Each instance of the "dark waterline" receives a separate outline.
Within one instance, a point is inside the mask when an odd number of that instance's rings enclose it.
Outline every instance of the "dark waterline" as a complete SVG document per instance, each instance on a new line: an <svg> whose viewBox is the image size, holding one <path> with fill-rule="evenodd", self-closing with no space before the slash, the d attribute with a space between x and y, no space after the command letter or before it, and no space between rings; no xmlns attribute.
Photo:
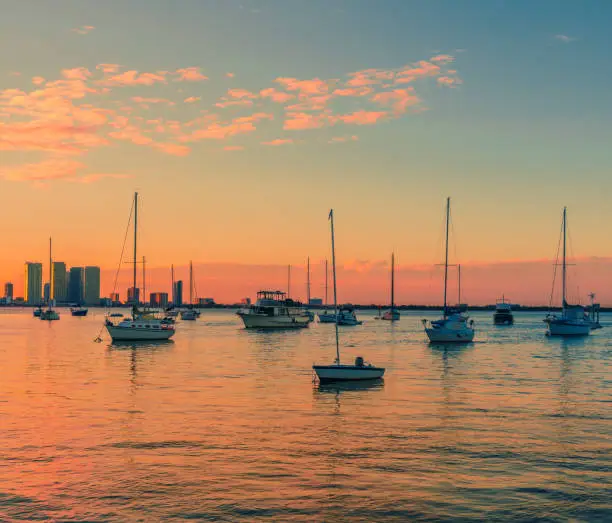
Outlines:
<svg viewBox="0 0 612 523"><path fill-rule="evenodd" d="M32 318L31 311L0 309L0 521L347 521L465 520L546 521L612 521L612 379L608 368L612 354L612 315L602 314L602 323L611 325L584 339L546 339L541 313L516 313L514 327L494 327L491 312L475 312L477 342L460 347L428 346L419 320L434 314L403 312L399 323L374 321L375 311L359 312L363 326L341 328L342 356L349 362L358 354L388 369L383 382L318 386L312 382L312 363L328 364L334 359L333 324L286 332L251 332L243 329L239 319L228 310L204 310L199 321L180 323L176 337L170 343L142 345L93 343L102 322L102 311L91 310L89 316L79 319L60 309L61 321L49 323Z"/></svg>

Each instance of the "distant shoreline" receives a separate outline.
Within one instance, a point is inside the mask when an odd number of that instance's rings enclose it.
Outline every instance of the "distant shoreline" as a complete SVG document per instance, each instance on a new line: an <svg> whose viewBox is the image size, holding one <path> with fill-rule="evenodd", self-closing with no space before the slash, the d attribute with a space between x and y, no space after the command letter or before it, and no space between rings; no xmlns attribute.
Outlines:
<svg viewBox="0 0 612 523"><path fill-rule="evenodd" d="M512 307L512 311L517 312L537 312L560 311L562 307L549 307L544 305L534 306L525 306L517 305ZM443 306L435 305L396 305L394 308L400 311L441 311ZM195 305L192 307L200 310L213 309L238 309L244 307L246 304L215 304L213 305L199 306ZM356 310L385 310L389 309L389 305L381 306L374 304L365 305L363 304L351 304ZM495 305L479 306L469 306L467 311L495 311ZM35 308L39 305L19 304L0 304L0 308ZM324 306L312 305L306 308L315 311L319 310L332 309L333 305ZM108 309L108 307L97 305L85 305L82 307L93 309ZM599 312L612 312L612 307L605 307L601 306ZM130 308L131 304L109 307L113 309ZM66 304L59 304L55 306L68 308L72 305ZM588 309L589 305L584 305L585 309ZM177 307L178 310L183 307Z"/></svg>

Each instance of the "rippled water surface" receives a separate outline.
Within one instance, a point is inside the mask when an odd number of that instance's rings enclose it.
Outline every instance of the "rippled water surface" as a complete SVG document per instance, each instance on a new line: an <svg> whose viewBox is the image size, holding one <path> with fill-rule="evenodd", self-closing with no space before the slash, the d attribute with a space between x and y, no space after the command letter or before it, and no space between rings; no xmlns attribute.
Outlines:
<svg viewBox="0 0 612 523"><path fill-rule="evenodd" d="M396 325L374 320L374 313L362 313L363 326L340 329L345 360L361 355L388 369L384 382L360 387L319 387L312 382L311 363L333 361L333 325L315 325L301 332L246 332L231 311L205 311L197 322L180 323L174 341L163 345L120 346L92 343L102 322L101 311L76 319L63 310L60 322L33 320L30 310L0 310L0 520L103 521L400 521L413 520L612 521L612 316L601 317L611 325L582 340L547 339L541 313L517 313L515 327L493 327L490 313L474 313L478 342L462 347L429 346L424 340L419 313L404 313Z"/></svg>

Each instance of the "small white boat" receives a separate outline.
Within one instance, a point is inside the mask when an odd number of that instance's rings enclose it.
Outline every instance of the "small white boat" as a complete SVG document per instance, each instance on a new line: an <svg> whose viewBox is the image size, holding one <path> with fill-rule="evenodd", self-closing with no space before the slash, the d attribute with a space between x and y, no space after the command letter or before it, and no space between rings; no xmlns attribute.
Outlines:
<svg viewBox="0 0 612 523"><path fill-rule="evenodd" d="M464 343L473 341L475 332L473 326L473 320L469 320L467 316L462 314L462 310L466 307L460 304L457 309L449 308L447 304L448 262L449 232L450 210L450 198L447 198L446 213L446 240L445 257L443 318L439 320L430 321L422 320L426 333L431 343ZM460 283L459 286L459 302L461 302L460 295Z"/></svg>
<svg viewBox="0 0 612 523"><path fill-rule="evenodd" d="M190 321L195 321L198 317L198 315L195 309L185 309L180 311L180 316L181 320Z"/></svg>
<svg viewBox="0 0 612 523"><path fill-rule="evenodd" d="M344 326L353 326L360 325L364 322L357 319L355 310L353 306L349 305L345 305L339 310L337 324Z"/></svg>
<svg viewBox="0 0 612 523"><path fill-rule="evenodd" d="M140 311L135 303L132 309L132 317L114 321L110 318L118 318L123 316L117 313L111 314L106 317L104 324L113 342L134 341L162 341L170 339L175 333L174 325L171 321L158 317L157 313L150 311ZM135 193L133 206L134 214L134 241L133 264L133 289L137 289L137 236L138 214L138 193ZM143 264L143 283L144 281L144 262Z"/></svg>
<svg viewBox="0 0 612 523"><path fill-rule="evenodd" d="M577 305L568 305L566 298L567 264L566 261L567 209L564 206L562 220L563 240L562 279L562 311L560 316L550 313L546 317L543 321L549 326L545 335L552 336L584 336L590 334L591 328L591 322L586 319L584 307Z"/></svg>
<svg viewBox="0 0 612 523"><path fill-rule="evenodd" d="M385 368L377 367L365 362L362 357L356 357L354 365L342 364L340 360L339 341L339 332L338 328L340 315L338 312L337 299L336 272L333 211L331 210L329 216L331 223L332 260L334 293L335 329L336 351L336 358L333 364L329 365L313 365L313 370L316 374L320 383L325 383L341 381L357 381L381 379L385 372Z"/></svg>
<svg viewBox="0 0 612 523"><path fill-rule="evenodd" d="M380 318L380 319L388 321L397 321L400 319L400 315L399 311L395 308L394 297L394 253L392 253L391 262L391 302L390 309L385 312Z"/></svg>
<svg viewBox="0 0 612 523"><path fill-rule="evenodd" d="M246 328L261 329L291 329L306 328L312 320L310 314L302 308L300 304L286 297L286 293L281 291L264 291L257 292L257 299L255 304L241 310L236 313L242 320Z"/></svg>
<svg viewBox="0 0 612 523"><path fill-rule="evenodd" d="M335 323L336 321L336 315L325 310L323 313L318 313L319 322L322 323Z"/></svg>

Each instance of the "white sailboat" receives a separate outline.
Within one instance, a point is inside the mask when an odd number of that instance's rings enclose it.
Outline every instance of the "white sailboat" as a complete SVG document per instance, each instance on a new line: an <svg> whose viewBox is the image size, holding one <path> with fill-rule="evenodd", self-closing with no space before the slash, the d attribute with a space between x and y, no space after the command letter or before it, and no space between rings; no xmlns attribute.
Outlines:
<svg viewBox="0 0 612 523"><path fill-rule="evenodd" d="M585 311L583 307L579 305L568 305L566 298L566 286L567 274L566 251L567 221L567 212L564 206L562 224L563 232L563 249L562 272L562 312L560 316L553 314L548 314L544 321L548 326L547 335L558 336L584 336L589 334L591 330L591 322L585 319Z"/></svg>
<svg viewBox="0 0 612 523"><path fill-rule="evenodd" d="M49 238L49 291L48 306L46 310L42 310L39 316L41 320L50 321L59 320L60 318L59 313L53 309L52 305L53 303L53 298L51 295L52 269L52 240L53 239Z"/></svg>
<svg viewBox="0 0 612 523"><path fill-rule="evenodd" d="M172 337L175 333L174 325L166 320L158 317L152 312L148 311L140 311L138 308L138 303L134 303L132 310L132 317L123 319L117 323L112 322L112 315L107 316L105 326L113 342L118 341L154 341L167 340ZM134 231L133 286L134 291L137 289L137 230L138 208L138 193L134 194Z"/></svg>
<svg viewBox="0 0 612 523"><path fill-rule="evenodd" d="M473 321L461 313L462 308L461 305L455 310L448 307L447 302L448 265L449 232L450 210L450 198L447 198L446 215L446 239L444 271L444 298L443 319L431 321L427 325L427 320L422 320L425 330L430 342L437 343L463 343L473 341L474 335Z"/></svg>
<svg viewBox="0 0 612 523"><path fill-rule="evenodd" d="M392 253L391 260L391 302L390 309L383 314L381 318L382 320L393 321L397 321L400 319L400 315L399 311L395 308L394 295L394 253Z"/></svg>
<svg viewBox="0 0 612 523"><path fill-rule="evenodd" d="M311 304L311 296L310 291L311 293L310 276L310 259L308 256L307 261L307 291L306 312L311 320L309 321L314 321L315 317L315 316L314 312L310 311L309 308Z"/></svg>
<svg viewBox="0 0 612 523"><path fill-rule="evenodd" d="M385 372L385 368L377 367L365 362L362 357L357 357L353 365L347 364L342 364L340 360L338 321L339 318L337 300L336 268L335 257L334 222L333 208L328 215L331 222L332 265L333 277L334 299L334 308L336 320L335 325L336 351L336 358L333 364L329 365L313 365L313 369L321 383L340 381L353 381L370 380L382 378Z"/></svg>

